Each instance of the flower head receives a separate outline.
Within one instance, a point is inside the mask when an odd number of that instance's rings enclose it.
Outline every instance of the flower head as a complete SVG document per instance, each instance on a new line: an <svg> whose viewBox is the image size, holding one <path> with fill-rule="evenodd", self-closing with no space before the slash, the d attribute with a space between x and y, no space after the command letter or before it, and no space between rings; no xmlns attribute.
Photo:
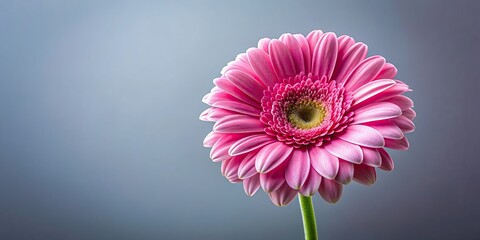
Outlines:
<svg viewBox="0 0 480 240"><path fill-rule="evenodd" d="M242 182L246 193L251 196L261 187L270 197L273 203L279 206L286 205L299 193L305 196L312 196L318 191L327 202L335 203L340 198L343 185L348 184L352 179L363 184L373 184L376 179L376 167L388 171L393 170L393 161L384 148L406 150L409 145L404 134L414 130L413 118L415 114L412 101L402 94L411 90L405 83L394 79L397 72L396 68L380 56L367 57L367 46L346 35L338 37L333 33L327 33L317 30L305 37L299 34L284 34L278 39L260 39L257 48L250 48L224 67L219 78L214 80L215 86L203 99L210 107L201 114L200 119L215 122L213 129L204 140L204 146L212 148L210 156L213 161L221 163L222 174L231 182Z"/></svg>

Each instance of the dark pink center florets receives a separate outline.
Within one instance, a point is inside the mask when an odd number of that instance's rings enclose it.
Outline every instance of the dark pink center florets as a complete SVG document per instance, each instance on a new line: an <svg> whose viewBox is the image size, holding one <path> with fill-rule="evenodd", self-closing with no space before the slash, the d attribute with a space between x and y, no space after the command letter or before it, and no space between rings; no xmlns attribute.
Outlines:
<svg viewBox="0 0 480 240"><path fill-rule="evenodd" d="M312 144L321 145L324 140L330 140L329 135L343 130L351 119L353 112L347 112L352 102L352 93L346 91L343 86L335 81L328 81L326 77L320 78L311 74L307 75L301 74L293 78L285 79L282 83L278 83L264 92L264 96L261 102L262 106L261 121L268 126L265 130L267 134L274 136L279 140L295 147L299 147Z"/></svg>

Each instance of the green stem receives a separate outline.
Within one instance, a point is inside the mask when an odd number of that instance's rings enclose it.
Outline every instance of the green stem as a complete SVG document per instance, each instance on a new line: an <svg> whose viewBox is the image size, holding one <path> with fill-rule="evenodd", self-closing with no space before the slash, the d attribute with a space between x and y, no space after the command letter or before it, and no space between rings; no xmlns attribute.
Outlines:
<svg viewBox="0 0 480 240"><path fill-rule="evenodd" d="M298 195L302 216L304 229L305 237L306 240L318 240L317 230L314 209L311 197L307 197L300 194Z"/></svg>

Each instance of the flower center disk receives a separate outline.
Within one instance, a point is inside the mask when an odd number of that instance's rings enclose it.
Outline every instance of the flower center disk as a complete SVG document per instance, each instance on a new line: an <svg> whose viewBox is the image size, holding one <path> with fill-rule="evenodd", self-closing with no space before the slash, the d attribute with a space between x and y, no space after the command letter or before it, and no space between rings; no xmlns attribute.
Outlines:
<svg viewBox="0 0 480 240"><path fill-rule="evenodd" d="M319 102L310 100L304 100L299 102L293 106L291 108L288 112L288 121L295 127L301 129L309 129L314 128L320 126L325 118L326 114L326 110L324 106Z"/></svg>
<svg viewBox="0 0 480 240"><path fill-rule="evenodd" d="M261 118L259 119L266 125L265 132L270 135L275 136L278 140L295 147L301 147L313 144L320 146L324 140L329 140L329 136L335 132L342 131L351 119L353 112L348 112L352 101L352 93L346 91L343 86L335 81L327 81L326 77L321 78L317 76L300 74L294 77L286 79L270 87L265 91L261 102L262 106Z"/></svg>

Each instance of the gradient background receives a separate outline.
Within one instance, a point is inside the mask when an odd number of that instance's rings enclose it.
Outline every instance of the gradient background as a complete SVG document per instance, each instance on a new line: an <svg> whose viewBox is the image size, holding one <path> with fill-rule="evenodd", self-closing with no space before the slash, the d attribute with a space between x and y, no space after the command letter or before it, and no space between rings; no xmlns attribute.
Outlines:
<svg viewBox="0 0 480 240"><path fill-rule="evenodd" d="M473 1L290 1L244 1L152 2L62 1L0 1L0 239L302 239L303 231L297 200L282 208L275 207L261 191L251 198L246 196L241 185L232 185L220 175L220 165L209 161L209 149L202 148L202 141L213 125L198 120L199 113L207 107L200 101L213 85L212 81L226 63L264 37L276 37L285 32L306 34L315 28L349 35L369 45L370 54L382 54L400 70L398 76L415 90L408 95L416 102L416 131L409 135L411 150L393 153L397 168L391 173L379 172L376 185L368 187L353 183L347 186L339 203L331 206L316 196L314 200L321 239L480 239L479 147L480 121L480 3Z"/></svg>

